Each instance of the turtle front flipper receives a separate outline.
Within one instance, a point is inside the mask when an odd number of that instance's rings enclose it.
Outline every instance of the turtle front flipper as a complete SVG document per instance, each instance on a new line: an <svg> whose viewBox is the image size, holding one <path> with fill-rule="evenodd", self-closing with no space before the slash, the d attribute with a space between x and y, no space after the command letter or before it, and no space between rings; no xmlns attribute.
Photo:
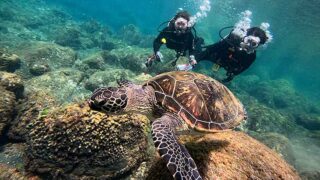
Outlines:
<svg viewBox="0 0 320 180"><path fill-rule="evenodd" d="M179 124L179 120L174 116L166 114L160 118L156 119L152 124L152 135L154 143L161 157L164 159L169 170L175 179L192 180L200 180L202 179L199 173L196 165L194 161L184 146L178 142L176 135L174 133L174 128Z"/></svg>

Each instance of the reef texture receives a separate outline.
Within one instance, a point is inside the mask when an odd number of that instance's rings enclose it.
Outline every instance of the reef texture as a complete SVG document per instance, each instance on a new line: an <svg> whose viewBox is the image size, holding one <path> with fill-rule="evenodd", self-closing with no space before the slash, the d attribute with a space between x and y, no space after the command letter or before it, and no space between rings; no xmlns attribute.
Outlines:
<svg viewBox="0 0 320 180"><path fill-rule="evenodd" d="M12 92L16 95L17 98L21 98L23 95L24 89L24 85L22 80L20 76L16 74L12 73L8 73L6 72L0 71L0 86L4 87L4 89L5 89Z"/></svg>
<svg viewBox="0 0 320 180"><path fill-rule="evenodd" d="M290 180L300 179L295 170L282 159L273 151L256 140L241 132L229 131L231 132L225 132L212 134L208 134L202 137L186 136L181 136L181 139L185 144L191 155L194 159L203 178L207 180L218 179L222 180L227 179L292 179ZM147 178L148 180L155 179L153 180L166 179L172 179L170 174L162 160L158 159L152 166Z"/></svg>
<svg viewBox="0 0 320 180"><path fill-rule="evenodd" d="M47 115L34 121L30 126L30 134L27 142L26 159L25 167L27 171L37 174L44 178L104 178L118 178L134 169L138 167L141 162L146 159L147 145L147 128L148 120L145 116L139 115L130 115L106 116L106 114L93 111L86 104L78 104L70 105L57 111L51 112Z"/></svg>
<svg viewBox="0 0 320 180"><path fill-rule="evenodd" d="M266 145L273 150L279 155L283 158L290 164L295 164L295 159L293 151L293 148L288 138L287 138L283 135L276 133L258 133L252 132L249 134L261 142Z"/></svg>
<svg viewBox="0 0 320 180"><path fill-rule="evenodd" d="M0 179L3 180L39 180L41 179L36 176L26 175L23 174L25 173L19 172L16 168L12 168L6 165L2 164L0 164Z"/></svg>
<svg viewBox="0 0 320 180"><path fill-rule="evenodd" d="M19 141L25 141L26 139L26 135L29 131L28 128L27 128L31 121L47 113L47 112L49 108L53 108L57 106L57 103L54 98L44 91L37 91L39 92L34 92L27 95L24 99L17 104L17 115L14 120L11 124L12 124L8 132L8 136L10 140Z"/></svg>
<svg viewBox="0 0 320 180"><path fill-rule="evenodd" d="M1 86L0 87L0 117L1 115L0 122L0 139L2 139L2 137L1 137L3 134L5 129L6 129L13 119L13 111L14 113L16 99L14 93L11 92L6 90Z"/></svg>
<svg viewBox="0 0 320 180"><path fill-rule="evenodd" d="M20 60L19 56L18 56L15 54L10 54L3 52L5 51L0 51L0 71L4 71L13 72L18 68L19 68L21 60Z"/></svg>
<svg viewBox="0 0 320 180"><path fill-rule="evenodd" d="M37 92L45 92L49 95L53 97L60 103L66 103L71 101L75 101L79 99L83 100L84 96L88 96L91 92L86 92L82 85L80 84L84 77L84 75L81 71L69 68L60 68L60 69L45 74L41 76L35 77L27 81L26 82L26 93L31 94Z"/></svg>

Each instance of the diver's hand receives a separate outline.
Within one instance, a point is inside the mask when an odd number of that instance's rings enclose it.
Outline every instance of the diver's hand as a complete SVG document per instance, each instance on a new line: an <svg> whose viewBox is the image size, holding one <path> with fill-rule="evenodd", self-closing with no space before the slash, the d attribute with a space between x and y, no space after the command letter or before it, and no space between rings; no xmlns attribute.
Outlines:
<svg viewBox="0 0 320 180"><path fill-rule="evenodd" d="M190 55L189 57L189 61L190 65L194 66L198 63L197 62L194 55Z"/></svg>
<svg viewBox="0 0 320 180"><path fill-rule="evenodd" d="M159 51L158 50L155 54L155 59L158 61L163 62L163 56L161 52Z"/></svg>
<svg viewBox="0 0 320 180"><path fill-rule="evenodd" d="M154 59L156 58L154 54L150 56L149 56L146 61L145 64L147 68L148 66L148 68L152 66Z"/></svg>
<svg viewBox="0 0 320 180"><path fill-rule="evenodd" d="M189 71L193 69L193 66L190 64L181 64L176 66L176 70L181 71Z"/></svg>

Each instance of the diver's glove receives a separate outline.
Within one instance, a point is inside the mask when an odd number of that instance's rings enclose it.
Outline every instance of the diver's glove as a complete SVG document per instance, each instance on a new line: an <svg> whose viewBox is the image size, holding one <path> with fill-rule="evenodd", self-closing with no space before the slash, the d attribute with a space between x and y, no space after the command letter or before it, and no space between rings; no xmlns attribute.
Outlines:
<svg viewBox="0 0 320 180"><path fill-rule="evenodd" d="M194 55L190 55L189 58L189 63L190 65L194 66L198 63L197 62Z"/></svg>
<svg viewBox="0 0 320 180"><path fill-rule="evenodd" d="M163 56L161 52L159 51L158 50L155 54L155 59L158 61L163 62Z"/></svg>
<svg viewBox="0 0 320 180"><path fill-rule="evenodd" d="M146 61L145 63L146 67L149 67L147 68L151 67L155 58L155 57L154 53L153 55L149 56Z"/></svg>
<svg viewBox="0 0 320 180"><path fill-rule="evenodd" d="M163 59L163 55L158 51L154 54L153 54L147 58L146 62L145 63L146 67L148 67L148 68L152 66L154 60L160 61L160 62L164 61L161 59Z"/></svg>
<svg viewBox="0 0 320 180"><path fill-rule="evenodd" d="M181 64L176 66L176 69L179 71L189 71L193 69L193 66L192 65L188 63L189 64Z"/></svg>
<svg viewBox="0 0 320 180"><path fill-rule="evenodd" d="M229 72L227 72L227 78L222 80L223 83L225 83L229 82L233 79L235 75L233 73Z"/></svg>

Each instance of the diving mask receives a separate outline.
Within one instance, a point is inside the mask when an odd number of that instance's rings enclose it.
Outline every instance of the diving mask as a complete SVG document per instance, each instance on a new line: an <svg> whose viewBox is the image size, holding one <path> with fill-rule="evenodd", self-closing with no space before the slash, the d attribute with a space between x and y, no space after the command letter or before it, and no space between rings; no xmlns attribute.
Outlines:
<svg viewBox="0 0 320 180"><path fill-rule="evenodd" d="M241 49L245 50L248 53L253 53L258 47L260 43L260 38L255 36L249 35L251 36L248 36L244 37L243 41L240 44Z"/></svg>
<svg viewBox="0 0 320 180"><path fill-rule="evenodd" d="M178 32L183 33L187 30L188 26L188 21L185 19L181 17L180 17L176 19L174 23L175 27L175 28Z"/></svg>

